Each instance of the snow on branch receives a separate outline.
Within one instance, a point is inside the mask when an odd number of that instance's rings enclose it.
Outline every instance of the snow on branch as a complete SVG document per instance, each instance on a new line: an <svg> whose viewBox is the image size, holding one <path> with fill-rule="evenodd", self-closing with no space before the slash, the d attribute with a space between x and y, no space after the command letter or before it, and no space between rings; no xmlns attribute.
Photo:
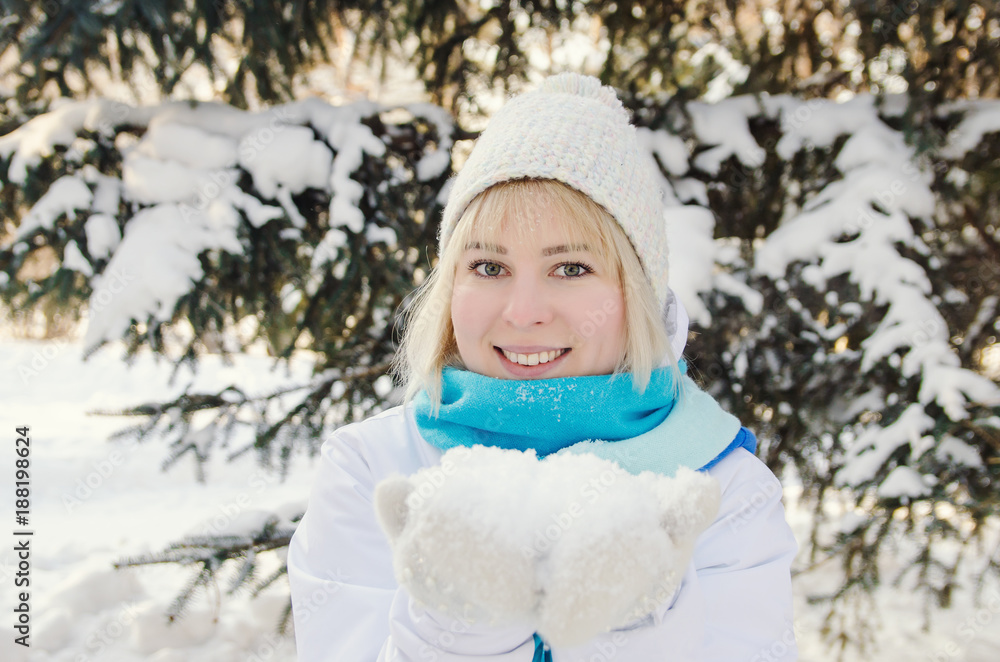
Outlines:
<svg viewBox="0 0 1000 662"><path fill-rule="evenodd" d="M414 159L396 149L393 177L398 188L410 181L437 189L450 171L452 120L440 109L424 105L407 108L409 124L395 126L380 117L391 110L365 101L338 108L314 98L253 113L220 104L175 102L141 109L105 100L66 103L0 138L0 153L9 183L26 185L25 200L30 206L8 247L19 268L38 245L47 244L57 250L57 274L68 271L86 277L90 314L85 341L88 349L125 336L135 324L157 326L174 320L185 297L211 277L205 266L218 264L223 253L244 262L261 249L259 231L274 235L300 257L311 262L315 277L306 283L280 285L290 297L289 286L315 294L330 263L346 261L350 236L362 235L366 245L397 249L400 235L392 226L402 220L394 196L386 196L385 182L361 173L367 158L385 162L389 147L421 150L419 142L399 142L421 123L436 133L432 148ZM47 184L39 169L45 161L67 173ZM30 198L39 183L45 188L35 202ZM384 201L371 197L378 185Z"/></svg>
<svg viewBox="0 0 1000 662"><path fill-rule="evenodd" d="M861 374L875 374L887 364L902 380L914 378L919 386L916 399L892 423L866 422L865 431L851 445L837 480L855 486L881 475L893 484L883 492L895 494L915 482L901 479L898 472L885 476L880 470L902 441L897 427L930 429L936 420L924 412L933 403L953 422L967 419L973 406L1000 406L1000 389L995 382L964 365L952 340L954 333L942 313L937 258L931 258L922 232L936 232L944 204L936 187L936 174L944 167L933 159L962 157L992 131L1000 131L1000 102L977 102L961 109L968 112L950 135L939 136L938 156L921 153L893 123L900 113L886 117L874 96L858 96L845 103L766 96L759 99L738 96L712 105L690 104L691 130L698 152L692 163L716 179L724 179L723 163L728 160L751 181L769 150L785 168L783 195L788 199L774 230L754 242L753 263L744 277L781 285L793 277L825 299L820 315L832 317L839 306L837 295L827 288L845 278L858 290L859 302L882 317L847 356L858 353ZM712 223L699 223L698 238L685 242L685 253L676 258L678 279L694 277L701 299L682 292L697 322L705 324L710 318L702 299L712 292L733 292L726 256L728 237L716 238L714 252L709 243L718 234ZM793 173L793 163L808 163L811 154L823 154L812 171ZM738 293L746 312L759 313L761 302ZM784 296L790 307L806 317L800 301ZM770 122L773 126L769 143L757 142ZM715 273L705 271L704 260L714 255ZM736 191L742 182L731 178L727 183ZM857 319L844 309L840 319ZM779 178L774 170L761 176ZM686 249L696 248L696 259Z"/></svg>

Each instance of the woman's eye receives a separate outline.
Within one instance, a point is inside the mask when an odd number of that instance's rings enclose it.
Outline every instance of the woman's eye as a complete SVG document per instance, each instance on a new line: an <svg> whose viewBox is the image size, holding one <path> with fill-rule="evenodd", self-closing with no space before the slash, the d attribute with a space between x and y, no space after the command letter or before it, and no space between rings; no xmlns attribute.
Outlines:
<svg viewBox="0 0 1000 662"><path fill-rule="evenodd" d="M478 265L478 269L483 276L496 277L500 275L502 271L502 267L496 263L483 262Z"/></svg>
<svg viewBox="0 0 1000 662"><path fill-rule="evenodd" d="M578 264L566 264L558 267L563 270L563 274L568 277L575 277L583 275L586 272L583 266Z"/></svg>

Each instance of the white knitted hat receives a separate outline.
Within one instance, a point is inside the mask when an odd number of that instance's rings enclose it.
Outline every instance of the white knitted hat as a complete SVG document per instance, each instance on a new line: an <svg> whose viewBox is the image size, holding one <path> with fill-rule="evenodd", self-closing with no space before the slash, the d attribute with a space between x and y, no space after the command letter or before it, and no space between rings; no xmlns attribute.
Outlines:
<svg viewBox="0 0 1000 662"><path fill-rule="evenodd" d="M514 98L499 110L479 138L469 158L453 182L440 228L439 244L442 254L458 220L468 205L479 193L503 181L525 178L554 179L577 189L605 208L624 229L637 253L663 309L668 305L668 252L663 200L652 169L652 162L640 152L635 131L628 114L611 87L603 87L597 78L569 73L549 77L538 89Z"/></svg>

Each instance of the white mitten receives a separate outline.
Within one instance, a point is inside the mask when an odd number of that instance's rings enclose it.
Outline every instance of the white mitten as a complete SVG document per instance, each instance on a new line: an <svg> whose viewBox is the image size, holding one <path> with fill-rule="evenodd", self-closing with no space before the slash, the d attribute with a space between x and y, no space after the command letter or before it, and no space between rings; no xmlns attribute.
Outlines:
<svg viewBox="0 0 1000 662"><path fill-rule="evenodd" d="M648 472L633 477L610 462L591 456L558 455L544 459L543 481L562 473L563 479L585 487L577 490L579 509L540 564L540 582L543 594L538 612L537 632L553 646L571 646L584 643L596 635L648 615L673 595L683 576L692 554L697 536L715 519L721 497L717 481L709 476L682 467L673 479Z"/></svg>
<svg viewBox="0 0 1000 662"><path fill-rule="evenodd" d="M707 475L681 468L673 479L647 472L635 477L609 461L587 454L557 454L538 462L535 454L478 446L445 452L440 465L423 469L412 476L389 478L376 486L375 512L392 546L397 579L418 602L456 617L498 625L517 622L533 623L538 634L555 646L573 646L647 615L673 595L689 563L697 536L713 521L721 500L717 482Z"/></svg>
<svg viewBox="0 0 1000 662"><path fill-rule="evenodd" d="M538 599L534 559L524 551L530 546L532 528L523 519L531 509L528 489L537 479L539 464L534 452L524 453L479 446L471 448L456 448L445 453L439 466L425 468L410 477L395 477L382 481L376 488L374 500L377 517L393 548L395 575L417 602L468 621L484 620L495 625L530 621Z"/></svg>

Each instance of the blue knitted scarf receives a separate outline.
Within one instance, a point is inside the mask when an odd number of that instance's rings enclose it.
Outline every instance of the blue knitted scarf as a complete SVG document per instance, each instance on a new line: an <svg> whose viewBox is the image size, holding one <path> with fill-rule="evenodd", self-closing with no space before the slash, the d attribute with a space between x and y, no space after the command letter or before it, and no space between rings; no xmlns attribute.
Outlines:
<svg viewBox="0 0 1000 662"><path fill-rule="evenodd" d="M465 370L445 368L442 375L442 394L439 415L433 417L430 399L424 390L413 399L414 415L420 433L427 442L443 451L459 446L483 445L525 451L533 448L540 458L556 452L591 453L618 463L624 469L635 474L650 470L671 477L681 465L695 469L707 469L738 447L755 450L756 438L685 375L678 384L673 368L655 369L643 394L635 393L631 374L585 376L535 380L496 379ZM681 362L680 375L686 374L686 364Z"/></svg>

